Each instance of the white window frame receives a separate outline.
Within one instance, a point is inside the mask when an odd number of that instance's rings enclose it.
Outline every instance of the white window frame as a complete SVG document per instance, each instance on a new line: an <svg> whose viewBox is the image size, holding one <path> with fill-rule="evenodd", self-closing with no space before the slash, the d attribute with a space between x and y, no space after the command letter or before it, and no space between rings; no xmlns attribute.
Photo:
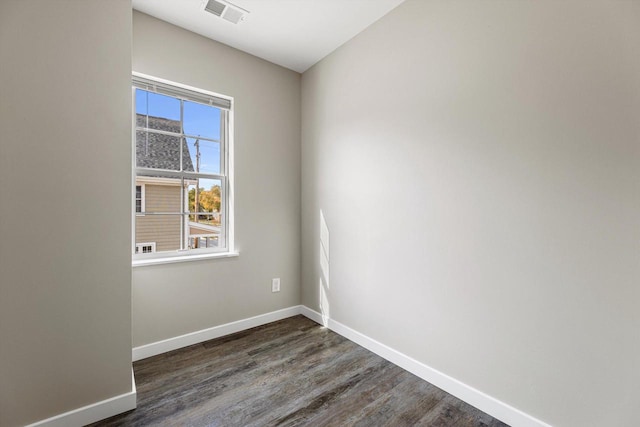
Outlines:
<svg viewBox="0 0 640 427"><path fill-rule="evenodd" d="M134 83L132 89L132 188L134 203L132 211L132 266L140 266L207 259L238 256L234 246L234 232L233 151L234 120L233 116L233 98L205 90L140 73L133 72ZM146 168L136 168L136 130L135 89L141 89L154 92L157 87L162 88L156 92L185 100L203 103L203 99L209 97L213 100L208 103L221 109L225 117L221 131L221 151L223 166L220 174L211 174L203 173L197 174L203 179L220 179L222 184L221 192L223 196L220 215L223 215L224 227L220 238L224 240L224 247L218 248L205 248L191 249L183 245L180 250L156 252L154 243L153 253L135 253L136 246L147 245L151 243L135 243L135 217L142 214L135 212L136 184L137 172ZM187 174L157 169L152 169L155 175L174 177ZM182 212L183 217L188 224L188 212ZM224 108L214 103L215 101L227 104ZM188 244L189 236L185 231L186 237L184 243ZM144 207L142 215L149 214ZM148 85L142 88L141 81ZM143 206L145 197L143 195Z"/></svg>
<svg viewBox="0 0 640 427"><path fill-rule="evenodd" d="M135 246L135 252L136 250L138 254L143 254L143 247L147 246L151 246L151 252L149 253L155 253L156 251L156 242L146 242L144 243L136 243Z"/></svg>
<svg viewBox="0 0 640 427"><path fill-rule="evenodd" d="M143 183L136 183L134 186L134 204L135 202L134 209L137 208L137 199L138 201L137 195L137 191L136 187L140 186L141 188L141 210L139 213L136 209L135 214L138 216L144 216L145 212L145 184Z"/></svg>

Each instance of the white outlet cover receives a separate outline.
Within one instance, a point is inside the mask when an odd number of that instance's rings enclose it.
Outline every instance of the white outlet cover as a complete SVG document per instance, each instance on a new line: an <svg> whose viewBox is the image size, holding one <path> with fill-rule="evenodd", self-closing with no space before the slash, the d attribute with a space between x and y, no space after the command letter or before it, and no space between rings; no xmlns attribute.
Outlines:
<svg viewBox="0 0 640 427"><path fill-rule="evenodd" d="M272 279L272 292L279 292L280 290L280 278L276 278Z"/></svg>

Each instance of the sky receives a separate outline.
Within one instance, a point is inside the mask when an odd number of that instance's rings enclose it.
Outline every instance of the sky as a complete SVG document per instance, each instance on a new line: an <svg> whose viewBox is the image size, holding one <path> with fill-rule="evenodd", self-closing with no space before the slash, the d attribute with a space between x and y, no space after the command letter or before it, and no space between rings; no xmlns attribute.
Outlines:
<svg viewBox="0 0 640 427"><path fill-rule="evenodd" d="M187 142L193 165L196 166L196 149L195 144L199 137L214 139L220 141L221 110L218 108L189 101L183 101L184 120L183 124L185 134L195 136L192 138L188 137ZM181 101L175 98L147 91L136 89L135 104L136 113L152 116L161 117L173 120L180 120L180 105ZM199 172L220 174L220 143L199 139L200 163Z"/></svg>

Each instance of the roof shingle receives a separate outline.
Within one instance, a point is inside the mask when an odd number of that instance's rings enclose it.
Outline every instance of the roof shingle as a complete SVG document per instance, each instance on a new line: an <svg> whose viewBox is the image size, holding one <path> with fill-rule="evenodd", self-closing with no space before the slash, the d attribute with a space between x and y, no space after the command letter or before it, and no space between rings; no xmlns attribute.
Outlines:
<svg viewBox="0 0 640 427"><path fill-rule="evenodd" d="M136 130L136 166L139 167L180 171L180 147L182 148L183 164L183 170L188 171L194 171L193 165L187 143L183 138L151 132ZM181 133L180 121L157 117L138 114L136 118L137 126L144 127L177 133Z"/></svg>

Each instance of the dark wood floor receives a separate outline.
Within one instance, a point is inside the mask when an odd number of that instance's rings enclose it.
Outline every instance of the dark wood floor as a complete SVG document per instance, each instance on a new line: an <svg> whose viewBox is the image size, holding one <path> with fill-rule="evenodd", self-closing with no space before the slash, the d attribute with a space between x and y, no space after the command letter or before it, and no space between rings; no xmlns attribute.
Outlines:
<svg viewBox="0 0 640 427"><path fill-rule="evenodd" d="M287 319L136 362L134 367L138 396L138 409L91 425L96 426L308 426L507 426L498 421L361 347L302 316Z"/></svg>

